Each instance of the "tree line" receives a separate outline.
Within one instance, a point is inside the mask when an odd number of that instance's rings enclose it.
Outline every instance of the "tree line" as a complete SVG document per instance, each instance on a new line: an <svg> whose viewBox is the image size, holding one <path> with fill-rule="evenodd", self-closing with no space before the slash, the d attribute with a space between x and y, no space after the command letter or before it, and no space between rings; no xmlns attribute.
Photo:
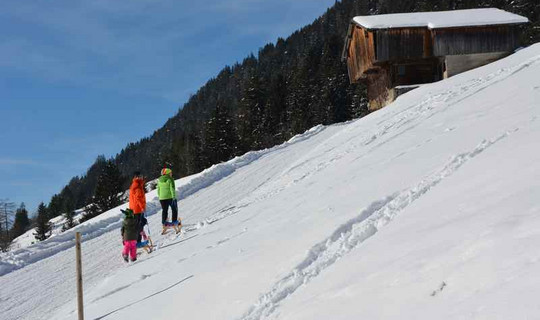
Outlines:
<svg viewBox="0 0 540 320"><path fill-rule="evenodd" d="M21 203L17 209L15 204L7 199L5 200L0 200L0 250L4 252L9 251L12 240L23 234L35 224L37 223L37 218L35 222L29 219L28 211L24 203Z"/></svg>
<svg viewBox="0 0 540 320"><path fill-rule="evenodd" d="M56 195L56 201L47 206L43 202L38 205L37 211L34 219L30 219L25 204L21 203L19 207L15 211L15 204L6 200L0 200L0 250L5 252L9 250L13 240L28 231L29 229L34 228L33 235L36 241L43 241L51 236L53 229L53 224L51 220L61 215L63 219L57 219L61 224L60 233L73 228L78 224L88 220L125 202L125 195L124 182L128 179L123 176L113 160L102 158L104 164L97 178L96 185L89 204L82 207L82 211L77 214L75 202L70 198L63 198Z"/></svg>
<svg viewBox="0 0 540 320"><path fill-rule="evenodd" d="M281 38L259 49L257 55L251 54L242 61L226 67L197 91L164 125L150 136L129 144L114 157L107 159L100 155L83 176L75 176L45 207L49 218L73 212L75 208L86 208L86 219L95 216L112 204L103 198L100 183L107 179L103 176L106 171L117 176L114 181L119 183L114 188L107 182L117 195L127 188L129 181L123 178L138 170L148 177L157 177L161 168L171 167L176 178L198 172L212 165L251 151L270 147L288 140L293 136L319 124L327 125L361 117L367 114L367 101L365 87L361 84L349 84L346 65L341 59L344 40L351 18L358 15L385 14L389 13L464 9L486 7L495 7L528 17L531 22L522 27L522 42L526 45L540 41L540 3L536 0L339 0L311 24L300 29L285 39Z"/></svg>

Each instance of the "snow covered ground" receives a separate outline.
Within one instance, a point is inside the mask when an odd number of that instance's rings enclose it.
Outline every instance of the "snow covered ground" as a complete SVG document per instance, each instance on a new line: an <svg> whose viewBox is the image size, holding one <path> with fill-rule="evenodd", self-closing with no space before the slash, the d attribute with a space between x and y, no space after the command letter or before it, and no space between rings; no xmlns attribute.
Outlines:
<svg viewBox="0 0 540 320"><path fill-rule="evenodd" d="M411 91L387 107L357 121L324 127L320 125L284 144L268 150L253 152L177 181L180 214L186 227L183 235L159 235L160 213L155 191L147 193L150 233L158 248L152 255L143 254L135 264L126 264L121 260L120 207L49 240L0 256L0 314L3 319L76 319L74 231L83 233L83 264L86 319L491 319L521 319L538 317L540 309L536 296L540 295L540 148L540 43L493 64Z"/></svg>
<svg viewBox="0 0 540 320"><path fill-rule="evenodd" d="M25 248L30 246L38 242L35 238L34 234L36 231L34 227L15 239L12 243L10 247L11 250L15 250ZM51 226L51 237L55 237L57 235L62 233L62 229L66 219L62 216L58 216L50 220ZM77 223L82 216L83 210L75 210L74 221ZM2 270L1 263L0 266L0 274L5 273Z"/></svg>

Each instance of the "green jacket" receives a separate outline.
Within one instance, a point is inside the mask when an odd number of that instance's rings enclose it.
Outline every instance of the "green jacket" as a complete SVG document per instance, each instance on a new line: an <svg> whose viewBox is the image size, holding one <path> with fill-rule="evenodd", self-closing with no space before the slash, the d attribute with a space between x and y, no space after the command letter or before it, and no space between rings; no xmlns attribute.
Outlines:
<svg viewBox="0 0 540 320"><path fill-rule="evenodd" d="M176 199L175 183L173 179L170 175L163 175L158 179L157 188L157 189L159 200Z"/></svg>
<svg viewBox="0 0 540 320"><path fill-rule="evenodd" d="M137 222L137 219L133 218L125 218L123 222L121 230L123 238L124 241L137 240L138 236L139 230Z"/></svg>

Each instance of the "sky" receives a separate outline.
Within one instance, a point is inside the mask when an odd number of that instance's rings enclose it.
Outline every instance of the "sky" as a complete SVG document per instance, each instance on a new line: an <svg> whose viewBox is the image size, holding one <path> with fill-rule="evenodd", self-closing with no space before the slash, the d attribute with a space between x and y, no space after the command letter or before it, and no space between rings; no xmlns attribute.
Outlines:
<svg viewBox="0 0 540 320"><path fill-rule="evenodd" d="M54 1L36 0L24 1L4 0L0 14L0 143L0 198L19 204L23 201L32 213L41 201L46 202L75 176L83 175L98 155L115 156L129 143L150 135L178 111L196 91L224 67L240 61L266 44L288 35L313 21L334 4L335 0L309 0L159 1L142 0L126 1L99 0L93 1Z"/></svg>

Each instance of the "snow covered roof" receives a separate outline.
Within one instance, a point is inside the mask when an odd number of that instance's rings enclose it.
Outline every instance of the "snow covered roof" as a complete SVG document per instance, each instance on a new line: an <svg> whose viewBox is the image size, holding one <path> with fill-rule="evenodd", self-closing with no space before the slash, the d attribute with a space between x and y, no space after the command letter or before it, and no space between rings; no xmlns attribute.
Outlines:
<svg viewBox="0 0 540 320"><path fill-rule="evenodd" d="M495 8L482 8L480 9L457 10L449 11L427 12L404 13L364 16L353 17L353 21L357 24L368 29L404 28L405 27L426 27L430 29L473 26L512 24L528 23L528 18Z"/></svg>

